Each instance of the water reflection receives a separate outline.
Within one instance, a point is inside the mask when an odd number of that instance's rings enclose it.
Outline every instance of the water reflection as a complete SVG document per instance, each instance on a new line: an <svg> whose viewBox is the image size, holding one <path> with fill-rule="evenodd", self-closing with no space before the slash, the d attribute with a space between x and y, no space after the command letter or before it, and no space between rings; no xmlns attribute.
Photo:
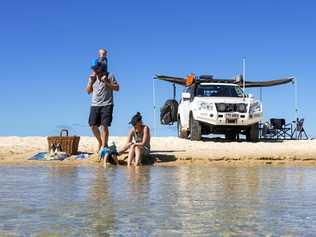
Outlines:
<svg viewBox="0 0 316 237"><path fill-rule="evenodd" d="M56 166L28 167L8 167L2 166L0 170L0 236L7 234L22 236L29 236L34 233L44 236L54 235L59 236L256 236L278 236L282 235L295 236L312 236L316 230L316 194L315 190L316 168L289 168L255 167L247 168L190 166L178 167L110 167L105 169L101 167L60 167Z"/></svg>
<svg viewBox="0 0 316 237"><path fill-rule="evenodd" d="M81 209L82 213L86 213L86 218L85 222L86 222L87 229L85 234L93 234L93 236L108 236L108 233L112 233L115 228L114 224L115 214L113 207L113 203L111 195L110 186L108 182L107 176L103 168L96 168L95 172L95 176L89 188L88 196L86 201L87 203L83 205Z"/></svg>

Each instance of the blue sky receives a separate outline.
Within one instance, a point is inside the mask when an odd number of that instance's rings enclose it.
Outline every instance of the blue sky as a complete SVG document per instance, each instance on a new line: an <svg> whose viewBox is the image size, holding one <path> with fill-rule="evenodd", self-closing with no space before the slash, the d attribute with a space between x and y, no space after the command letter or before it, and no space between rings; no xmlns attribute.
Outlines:
<svg viewBox="0 0 316 237"><path fill-rule="evenodd" d="M312 1L277 1L273 0L259 1L179 1L94 1L61 1L24 1L3 1L0 6L0 71L1 83L0 104L1 108L0 125L0 135L49 135L57 133L59 127L67 126L75 133L81 135L91 135L87 122L90 100L84 90L90 70L89 66L99 47L106 47L109 52L109 70L115 74L121 86L120 92L115 95L115 108L113 125L110 130L113 135L124 135L127 131L129 118L137 111L142 112L146 122L152 126L153 117L152 94L152 78L157 73L184 76L191 72L198 74L212 74L218 77L231 77L241 72L241 58L247 57L247 79L252 80L268 80L293 75L298 79L300 113L306 120L306 130L311 135L316 136L316 126L314 120L316 113L314 108L316 83L314 78L316 57L316 4ZM290 85L263 89L264 114L266 119L273 117L285 117L289 122L295 117L294 108L294 88ZM161 106L170 95L171 86L160 81L157 85L157 106ZM159 126L158 135L175 135L175 127L166 128ZM258 96L258 89L249 91Z"/></svg>

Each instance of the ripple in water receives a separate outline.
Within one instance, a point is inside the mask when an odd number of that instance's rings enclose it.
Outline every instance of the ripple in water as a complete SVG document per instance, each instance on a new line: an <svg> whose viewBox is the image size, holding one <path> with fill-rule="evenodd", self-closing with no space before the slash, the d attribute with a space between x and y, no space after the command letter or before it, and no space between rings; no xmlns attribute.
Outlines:
<svg viewBox="0 0 316 237"><path fill-rule="evenodd" d="M316 232L316 168L258 167L237 168L233 167L214 167L192 166L170 167L141 167L137 168L115 167L105 169L100 167L57 167L51 166L29 167L17 167L1 166L0 171L0 236L176 236L313 236Z"/></svg>

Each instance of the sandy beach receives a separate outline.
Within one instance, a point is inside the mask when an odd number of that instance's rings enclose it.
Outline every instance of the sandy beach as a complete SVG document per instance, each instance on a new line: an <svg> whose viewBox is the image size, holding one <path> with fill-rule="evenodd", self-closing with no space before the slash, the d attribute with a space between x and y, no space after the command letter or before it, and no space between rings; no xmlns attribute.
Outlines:
<svg viewBox="0 0 316 237"><path fill-rule="evenodd" d="M228 142L220 140L192 141L181 139L174 137L156 137L152 139L152 150L151 157L154 164L165 165L190 164L255 164L259 163L270 164L303 164L316 165L316 140L289 141L261 142L254 143L242 142ZM63 161L33 161L27 159L38 152L47 151L47 141L46 137L15 137L0 137L0 164L37 164L50 162L61 164L92 164L96 163L97 155L92 155L89 159L77 161L72 156ZM79 148L79 152L88 152L95 153L97 145L95 138L91 137L81 137ZM124 143L127 137L110 137L110 144L113 140L120 148ZM122 155L119 159L124 160L127 155Z"/></svg>

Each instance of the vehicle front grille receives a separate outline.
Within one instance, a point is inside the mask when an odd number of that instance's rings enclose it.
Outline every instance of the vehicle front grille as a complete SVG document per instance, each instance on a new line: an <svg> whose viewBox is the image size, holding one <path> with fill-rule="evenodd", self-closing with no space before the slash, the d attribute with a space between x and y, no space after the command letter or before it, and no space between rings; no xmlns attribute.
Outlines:
<svg viewBox="0 0 316 237"><path fill-rule="evenodd" d="M231 103L215 103L217 112L235 112L246 113L247 111L247 104L243 103L239 103L235 104Z"/></svg>

